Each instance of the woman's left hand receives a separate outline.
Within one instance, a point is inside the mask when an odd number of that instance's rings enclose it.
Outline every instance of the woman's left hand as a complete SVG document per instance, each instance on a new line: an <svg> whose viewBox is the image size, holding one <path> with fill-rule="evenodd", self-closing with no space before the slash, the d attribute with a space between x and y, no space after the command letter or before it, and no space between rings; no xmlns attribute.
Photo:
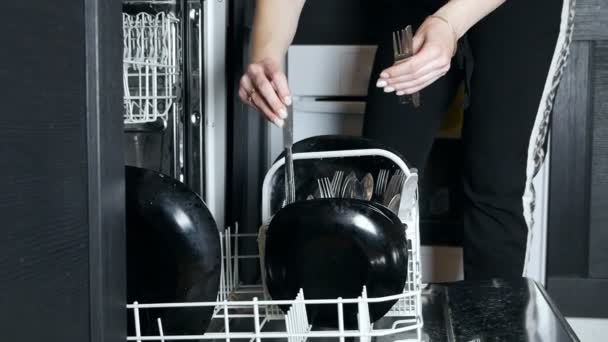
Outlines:
<svg viewBox="0 0 608 342"><path fill-rule="evenodd" d="M423 23L416 32L413 41L415 54L406 60L397 63L381 72L380 77L377 83L377 87L384 88L384 92L396 92L397 95L412 94L428 86L447 73L450 68L451 60L456 48L456 43L454 33L450 25L437 18L429 17Z"/></svg>

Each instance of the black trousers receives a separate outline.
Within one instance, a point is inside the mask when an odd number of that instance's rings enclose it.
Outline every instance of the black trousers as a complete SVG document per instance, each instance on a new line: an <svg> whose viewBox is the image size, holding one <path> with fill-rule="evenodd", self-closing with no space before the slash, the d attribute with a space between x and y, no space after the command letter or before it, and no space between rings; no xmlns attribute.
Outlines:
<svg viewBox="0 0 608 342"><path fill-rule="evenodd" d="M386 94L375 85L381 71L393 63L390 31L411 24L416 27L441 5L434 0L384 0L383 4L386 23L379 44L369 88L369 94L364 126L364 135L383 142L401 151L407 160L421 171L424 167L443 116L462 81L466 80L468 103L465 111L462 135L464 151L463 183L466 202L464 206L464 270L466 279L503 278L521 277L524 267L529 229L524 213L523 195L530 183L530 179L541 154L536 148L543 145L551 104L551 92L559 78L560 63L563 64L569 39L565 30L569 5L561 0L509 0L473 27L459 43L459 60L455 58L449 73L421 92L422 107L415 109L409 105L401 105L394 94Z"/></svg>

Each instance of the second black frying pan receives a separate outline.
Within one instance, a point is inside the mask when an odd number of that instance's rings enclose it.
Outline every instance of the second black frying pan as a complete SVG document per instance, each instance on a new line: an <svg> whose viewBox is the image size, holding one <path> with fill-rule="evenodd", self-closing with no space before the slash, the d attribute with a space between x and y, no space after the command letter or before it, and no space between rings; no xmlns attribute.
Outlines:
<svg viewBox="0 0 608 342"><path fill-rule="evenodd" d="M382 297L401 293L407 279L407 243L403 224L393 212L375 203L351 199L322 199L293 203L281 209L271 220L266 237L265 262L268 289L273 299L291 300L295 298L299 290L303 289L305 298L316 299L356 298L361 295L362 287L366 285L368 297ZM328 327L338 327L336 305L317 305L306 308L311 322L317 326ZM370 304L371 321L379 319L391 308L395 301ZM353 304L344 305L345 328L357 327L357 307Z"/></svg>
<svg viewBox="0 0 608 342"><path fill-rule="evenodd" d="M213 217L200 197L185 185L165 175L149 170L127 166L126 171L127 256L127 297L129 304L136 300L140 303L189 302L216 301L219 286L221 261L219 232ZM170 309L142 309L140 321L143 335L159 335L156 319L161 317L165 335L203 334L213 314L213 307L206 308ZM129 309L129 335L134 335L132 311Z"/></svg>

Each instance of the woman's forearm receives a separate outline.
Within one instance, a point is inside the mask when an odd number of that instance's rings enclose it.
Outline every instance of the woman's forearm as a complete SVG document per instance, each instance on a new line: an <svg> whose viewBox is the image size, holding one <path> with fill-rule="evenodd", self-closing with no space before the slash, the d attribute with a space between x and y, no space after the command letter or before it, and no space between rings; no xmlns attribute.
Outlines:
<svg viewBox="0 0 608 342"><path fill-rule="evenodd" d="M445 18L453 27L457 34L458 38L462 37L470 28L505 2L505 0L451 0L435 13L435 14Z"/></svg>
<svg viewBox="0 0 608 342"><path fill-rule="evenodd" d="M252 32L251 62L257 62L266 58L272 58L277 61L281 61L293 39L297 28L300 14L306 0L257 0Z"/></svg>

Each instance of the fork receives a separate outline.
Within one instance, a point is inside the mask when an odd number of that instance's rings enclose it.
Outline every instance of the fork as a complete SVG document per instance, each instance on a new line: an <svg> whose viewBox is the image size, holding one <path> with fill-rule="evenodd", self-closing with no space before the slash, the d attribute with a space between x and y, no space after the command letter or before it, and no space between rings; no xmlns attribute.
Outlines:
<svg viewBox="0 0 608 342"><path fill-rule="evenodd" d="M338 171L334 173L334 176L332 180L331 185L332 192L334 196L335 197L341 187L342 181L344 175L344 171Z"/></svg>
<svg viewBox="0 0 608 342"><path fill-rule="evenodd" d="M405 180L405 174L401 170L397 170L393 176L391 177L384 195L383 202L384 200L385 206L389 204L393 197L399 194L402 188L403 183Z"/></svg>
<svg viewBox="0 0 608 342"><path fill-rule="evenodd" d="M383 169L382 168L379 172L378 178L376 184L376 190L375 192L377 196L382 196L386 189L387 184L388 180L389 170Z"/></svg>
<svg viewBox="0 0 608 342"><path fill-rule="evenodd" d="M405 29L398 30L393 32L393 43L394 61L399 62L404 60L410 57L414 54L413 47L413 38L412 29L409 24ZM420 105L420 96L419 91L410 95L411 101L414 107L418 108ZM399 96L400 102L403 104L408 103L406 94L402 96Z"/></svg>
<svg viewBox="0 0 608 342"><path fill-rule="evenodd" d="M319 188L319 190L321 198L329 198L333 197L333 193L332 189L331 182L328 177L324 177L317 180Z"/></svg>

